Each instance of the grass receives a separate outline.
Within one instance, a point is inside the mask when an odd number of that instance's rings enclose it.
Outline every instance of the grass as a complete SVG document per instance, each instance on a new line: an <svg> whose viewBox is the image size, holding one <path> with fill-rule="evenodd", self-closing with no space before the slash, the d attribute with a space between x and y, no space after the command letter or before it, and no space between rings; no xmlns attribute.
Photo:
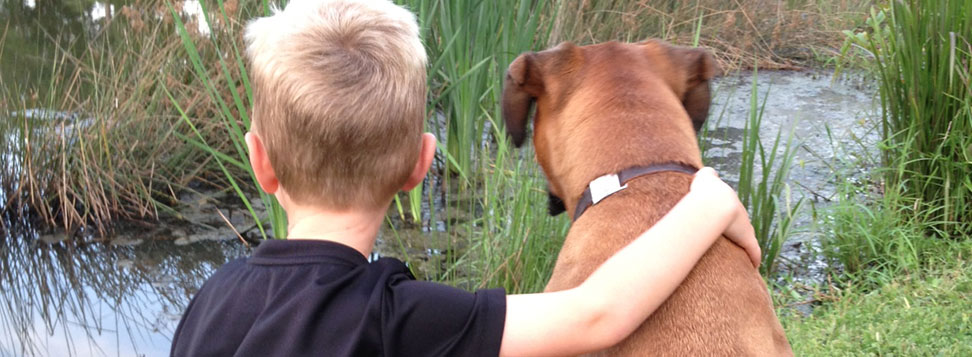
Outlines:
<svg viewBox="0 0 972 357"><path fill-rule="evenodd" d="M791 308L781 309L786 330L798 355L969 355L972 351L968 294L972 288L972 271L967 261L970 251L970 182L972 106L969 66L972 56L969 44L972 31L972 5L959 1L892 1L873 9L862 30L844 32L848 37L842 52L864 54L864 61L879 79L880 101L883 116L880 124L881 136L879 166L861 175L837 174L837 198L832 206L822 211L824 232L820 251L830 263L829 284L815 288L810 300L782 301L795 307L811 301L818 305L808 317ZM783 287L785 297L793 287Z"/></svg>
<svg viewBox="0 0 972 357"><path fill-rule="evenodd" d="M535 43L542 43L546 37L545 25L540 23L540 16L545 10L547 3L516 0L478 1L411 0L404 2L407 7L418 10L431 65L428 71L430 88L430 118L441 112L444 124L432 119L427 126L444 140L447 154L451 157L449 170L470 173L477 169L472 162L483 148L484 139L490 135L488 114L497 112L506 66L517 54L536 49Z"/></svg>
<svg viewBox="0 0 972 357"><path fill-rule="evenodd" d="M831 231L821 242L822 254L831 261L831 265L840 267L844 273L855 274L867 271L876 274L895 274L901 272L916 271L924 266L925 259L930 253L929 247L935 244L935 239L925 235L922 228L925 224L915 217L909 217L907 210L899 206L899 198L892 193L877 195L867 189L867 178L855 180L851 179L839 185L837 201L833 206L826 209L828 219L824 225Z"/></svg>
<svg viewBox="0 0 972 357"><path fill-rule="evenodd" d="M457 184L454 190L446 191L444 195L461 196L443 209L445 231L433 233L446 236L445 250L455 255L446 258L446 264L427 271L426 278L470 289L490 287L505 287L509 293L529 293L543 290L570 222L565 215L550 216L543 205L547 200L546 181L539 167L522 152L513 150L513 146L505 142L505 135L500 142L486 144L490 154L477 160L488 164L481 175L464 184ZM400 258L413 265L426 258L421 255L395 254ZM468 185L474 189L463 194L458 186Z"/></svg>
<svg viewBox="0 0 972 357"><path fill-rule="evenodd" d="M880 287L858 285L852 276L839 287L833 286L818 289L811 300L826 301L807 316L796 310L796 306L804 305L807 301L790 301L782 303L791 305L780 308L781 320L796 355L816 356L853 355L918 355L963 356L972 354L972 300L968 299L972 291L972 267L967 260L972 247L967 243L940 243L941 255L955 257L922 270L884 278Z"/></svg>
<svg viewBox="0 0 972 357"><path fill-rule="evenodd" d="M944 241L968 241L972 230L972 210L968 209L972 195L972 182L968 173L972 167L972 91L968 67L972 59L969 37L972 33L972 5L958 1L895 1L882 8L873 8L864 31L848 32L843 54L862 53L873 59L871 69L878 77L882 112L879 166L863 177L837 175L838 191L836 204L826 211L828 233L822 241L822 252L841 273L857 277L859 286L879 287L886 281L885 277L922 271L942 253L934 248Z"/></svg>
<svg viewBox="0 0 972 357"><path fill-rule="evenodd" d="M58 43L68 37L57 37L58 27L33 32L33 41L19 41L20 21L2 31L6 54L0 49L0 59L42 64L50 82L22 83L18 76L0 78L4 85L0 102L9 114L39 107L92 119L94 124L74 132L85 140L47 141L39 127L54 129L64 121L15 119L8 122L28 125L5 125L4 132L21 131L20 143L34 135L34 146L9 144L36 172L4 173L6 209L22 208L51 226L62 227L80 237L92 231L106 236L114 219L152 220L164 216L177 217L177 193L200 185L239 192L254 188L245 165L241 165L242 147L237 134L246 129L250 95L245 71L241 71L239 27L250 17L267 12L269 2L239 4L234 1L203 1L201 16L191 16L155 0L117 8L113 17L96 20L92 37L63 44L51 53L39 53L40 61L22 61L17 43L37 44L47 40ZM625 23L601 8L580 8L576 1L536 2L508 0L496 4L479 1L402 0L419 15L430 56L430 98L428 128L444 142L442 155L452 175L444 178L461 184L477 180L490 165L484 143L496 141L492 120L506 64L519 53L570 37L583 40L578 29L612 29L616 34ZM666 16L651 28L631 29L629 39L651 36L669 38L676 27L690 32L694 41L710 46L706 32L721 13L717 4L670 5L675 16L688 18L686 27L663 25L682 22ZM414 222L422 219L422 198L431 196L417 190L395 201ZM261 231L285 225L271 203L269 217L260 217ZM649 13L635 2L615 2L616 8L635 18ZM30 8L14 6L1 15L26 20L14 12ZM71 16L63 21L82 27L86 26ZM598 27L575 19L600 22ZM213 32L199 31L203 23Z"/></svg>
<svg viewBox="0 0 972 357"><path fill-rule="evenodd" d="M553 1L401 0L418 15L430 59L427 128L441 138L435 172L419 189L397 196L385 236L412 266L420 266L430 255L410 252L406 235L414 234L444 252L425 277L465 288L504 287L510 294L542 291L569 225L567 217L546 215L545 181L529 150L514 151L495 115L505 66L519 53L565 40L583 43L656 37L680 44L697 44L714 49L724 67L789 68L832 58L842 35L836 30L853 28L868 2L809 0L780 1L774 7L758 1ZM0 173L4 217L33 217L47 225L64 227L76 237L110 233L112 223L119 219L151 220L161 216L178 217L176 195L199 185L230 191L249 204L255 190L241 143L252 95L241 56L240 28L247 18L266 13L269 2L204 1L202 17L191 17L162 2L131 3L82 43L41 35L26 42L9 26L0 31L0 61L11 59L18 43L56 42L60 49L20 63L38 63L39 81L28 83L17 77L0 77L0 111L3 148L15 154L0 156L0 166L20 168ZM970 7L966 1L893 1L871 13L870 21L851 35L847 48L861 48L874 57L882 88L884 165L862 182L838 175L838 201L826 210L821 254L832 263L831 284L816 288L813 313L807 318L792 310L805 300L792 297L793 285L779 291L782 319L798 355L915 354L966 355L970 353L968 235L970 219L970 90ZM764 250L764 275L773 274L777 254L788 233L793 210L785 180L791 157L789 136L781 132L769 146L758 137L762 107L754 86L738 192L749 207ZM284 237L282 215L270 196L259 196L271 212L250 211L266 236ZM213 32L199 32L199 23L206 23Z"/></svg>

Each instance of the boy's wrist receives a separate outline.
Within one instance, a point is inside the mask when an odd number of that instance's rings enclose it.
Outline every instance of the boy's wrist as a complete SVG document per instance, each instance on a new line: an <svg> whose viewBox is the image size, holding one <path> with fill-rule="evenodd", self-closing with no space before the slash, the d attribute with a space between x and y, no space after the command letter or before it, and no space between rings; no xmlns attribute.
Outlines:
<svg viewBox="0 0 972 357"><path fill-rule="evenodd" d="M704 190L692 190L682 199L680 204L686 207L690 211L701 217L706 217L705 221L715 224L727 224L735 218L736 211L735 202L729 198L721 198L722 192L707 192ZM723 225L720 230L726 228Z"/></svg>

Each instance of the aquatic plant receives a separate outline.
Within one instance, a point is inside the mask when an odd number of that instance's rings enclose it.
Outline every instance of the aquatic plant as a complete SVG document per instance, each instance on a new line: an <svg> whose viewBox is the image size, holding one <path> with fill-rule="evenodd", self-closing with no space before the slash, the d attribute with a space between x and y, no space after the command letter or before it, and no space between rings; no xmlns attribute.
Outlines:
<svg viewBox="0 0 972 357"><path fill-rule="evenodd" d="M735 187L740 200L747 209L762 251L760 271L764 276L769 277L776 273L778 257L793 228L795 216L800 212L804 199L800 198L794 202L789 182L789 173L799 144L794 136L795 125L786 133L781 126L769 144L765 145L761 133L763 115L766 103L773 88L764 88L761 96L757 80L758 74L758 65L754 65L749 95L749 109L742 129L738 181ZM699 143L704 163L712 165L709 151L711 139L724 141L729 139L718 135L726 135L726 131L717 130L724 123L735 119L727 118L728 101L718 114L712 114L700 131L699 136ZM737 94L733 91L722 97L729 98Z"/></svg>
<svg viewBox="0 0 972 357"><path fill-rule="evenodd" d="M812 288L810 296L784 297L784 301L777 303L779 316L796 355L807 356L883 355L964 356L972 354L972 326L968 322L972 315L972 301L968 297L972 292L972 266L968 260L968 252L972 250L972 241L956 242L933 240L942 248L938 249L938 258L948 257L919 271L891 274L878 278L880 284L875 286L856 278L838 277L834 283Z"/></svg>
<svg viewBox="0 0 972 357"><path fill-rule="evenodd" d="M189 144L209 154L221 171L232 190L246 207L263 237L268 237L265 225L269 224L273 231L273 237L286 238L286 215L274 196L258 189L258 194L266 209L267 221L257 213L249 195L250 187L258 187L255 176L249 164L244 135L250 129L249 107L253 100L253 92L244 64L245 60L240 44L235 40L241 37L242 26L230 18L225 1L217 0L213 12L205 2L200 2L203 18L207 27L212 28L219 24L231 24L218 31L209 31L208 40L210 57L205 60L197 43L204 40L191 35L191 29L182 20L179 12L171 4L167 5L193 69L195 77L210 101L217 106L212 114L218 118L224 130L222 142L229 141L231 153L225 153L207 141L207 137L197 129L195 118L190 117L165 86L165 92L180 115L183 122L190 127L192 135L178 135ZM245 179L253 185L248 187L241 184ZM264 11L268 11L264 0ZM221 49L220 43L226 43Z"/></svg>
<svg viewBox="0 0 972 357"><path fill-rule="evenodd" d="M33 170L2 173L7 213L16 211L74 232L108 233L113 219L151 220L163 215L178 217L178 192L206 187L240 192L254 188L240 157L241 142L227 133L246 129L247 86L238 55L240 26L253 15L267 13L271 2L203 1L189 13L185 4L153 0L112 8L101 19L84 12L61 18L78 9L53 3L35 4L60 15L50 18L82 27L62 32L58 26L31 32L31 40L23 41L18 31L27 31L19 11L34 11L18 1L0 10L0 16L10 21L0 37L0 59L5 66L0 105L7 119L3 126L5 147L19 154L2 157L2 161L20 160ZM422 0L402 0L419 16L430 57L430 95L428 129L438 134L444 150L439 153L449 180L460 182L463 174L472 181L490 161L478 161L487 143L497 141L489 118L495 111L505 65L517 54L563 39L635 39L657 37L712 46L732 39L712 40L719 13L709 3L668 4L674 15L664 15L635 1L597 2L597 7L582 7L575 1L538 2L506 0L501 2ZM399 197L395 202L413 221L422 220L422 201L431 196L420 189ZM23 43L36 45L50 40L52 49L28 61L18 54ZM692 42L669 36L683 28L691 28ZM13 63L30 63L33 69L13 73L7 70ZM629 27L634 17L659 26ZM43 114L67 115L78 120L42 119ZM37 81L21 78L19 74L42 74ZM190 39L198 56L191 56L185 40ZM736 12L736 16L758 16L763 13ZM611 4L617 11L599 11ZM598 35L581 35L581 29ZM56 132L54 138L41 132Z"/></svg>
<svg viewBox="0 0 972 357"><path fill-rule="evenodd" d="M202 154L173 143L173 132L179 129L166 113L164 95L157 85L160 72L177 79L182 73L170 29L161 20L150 26L136 27L123 15L114 20L68 19L54 18L54 26L36 31L61 31L58 24L79 22L88 27L76 34L63 33L52 40L55 44L50 50L36 52L30 68L39 69L28 76L33 82L20 82L17 76L0 78L0 113L5 144L4 195L3 214L24 215L47 226L62 227L71 235L90 237L107 234L114 220L127 218L140 220L158 216L159 212L168 212L176 192L186 188L187 178L196 174L196 164L206 161ZM30 47L17 47L10 36L16 37L18 29L6 28L0 57L5 58Z"/></svg>
<svg viewBox="0 0 972 357"><path fill-rule="evenodd" d="M795 213L799 210L803 200L792 203L790 186L787 182L797 145L794 144L792 128L784 141L782 141L783 128L780 128L770 146L764 146L760 131L766 99L760 105L757 81L758 70L754 69L753 74L749 115L743 131L742 154L737 192L741 201L747 208L763 254L760 269L763 276L768 276L775 272L776 260L791 230ZM771 88L764 93L769 96Z"/></svg>
<svg viewBox="0 0 972 357"><path fill-rule="evenodd" d="M880 80L881 105L883 112L882 130L883 176L882 188L885 194L896 198L903 217L916 217L914 223L922 225L929 235L966 239L972 231L972 153L972 66L972 3L965 1L935 0L931 1L889 1L884 8L873 8L865 31L855 33L846 30L847 40L842 52L847 53L852 46L866 50L874 58L874 69Z"/></svg>

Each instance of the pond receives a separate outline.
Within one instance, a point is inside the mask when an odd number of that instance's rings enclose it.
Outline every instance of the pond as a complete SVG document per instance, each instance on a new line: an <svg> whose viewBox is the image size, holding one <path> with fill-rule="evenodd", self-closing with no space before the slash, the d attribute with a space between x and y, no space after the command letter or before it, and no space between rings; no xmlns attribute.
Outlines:
<svg viewBox="0 0 972 357"><path fill-rule="evenodd" d="M803 197L804 202L794 219L794 227L781 253L781 272L796 281L812 283L822 281L826 265L822 258L812 254L819 246L820 237L828 233L818 227L820 213L836 199L837 179L863 179L868 169L877 166L880 117L875 82L859 73L845 73L834 79L832 71L759 71L757 81L759 105L764 113L759 136L769 151L775 137L780 134L783 141L792 130L795 152L787 183L791 205ZM751 105L752 73L741 73L717 79L710 117L711 131L701 144L707 148L703 156L706 164L714 167L727 182L733 183L737 180L742 154L743 129L748 119ZM762 175L757 164L755 176Z"/></svg>

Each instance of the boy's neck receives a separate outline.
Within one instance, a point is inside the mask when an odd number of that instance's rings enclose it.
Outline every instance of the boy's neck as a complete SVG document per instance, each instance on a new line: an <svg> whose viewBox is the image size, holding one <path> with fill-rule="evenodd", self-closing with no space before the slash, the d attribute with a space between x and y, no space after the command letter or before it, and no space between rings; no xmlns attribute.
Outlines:
<svg viewBox="0 0 972 357"><path fill-rule="evenodd" d="M370 257L385 211L334 211L311 207L288 207L287 212L289 225L288 230L288 239L307 239L333 241L352 247L366 257Z"/></svg>

